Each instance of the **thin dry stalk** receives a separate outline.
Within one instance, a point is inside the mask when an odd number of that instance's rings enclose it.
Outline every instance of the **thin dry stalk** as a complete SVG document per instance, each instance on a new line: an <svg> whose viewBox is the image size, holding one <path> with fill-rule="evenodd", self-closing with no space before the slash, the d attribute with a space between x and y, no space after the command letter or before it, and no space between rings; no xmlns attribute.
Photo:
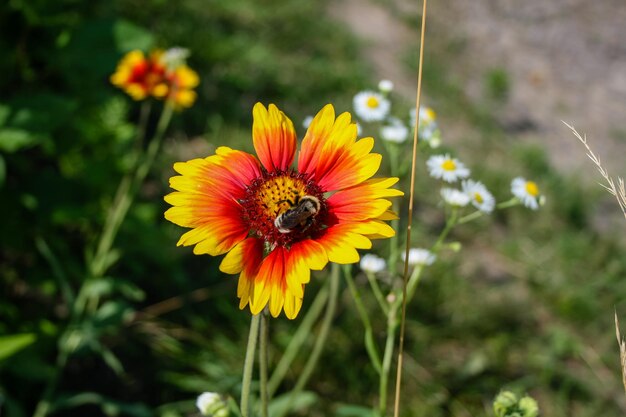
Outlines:
<svg viewBox="0 0 626 417"><path fill-rule="evenodd" d="M619 324L618 317L615 311L615 321L616 335L618 343L620 350L620 360L621 364L622 380L624 387L626 393L626 342L621 336L619 328Z"/></svg>
<svg viewBox="0 0 626 417"><path fill-rule="evenodd" d="M607 170L602 165L599 157L594 154L587 142L586 135L582 136L578 133L574 127L563 121L563 122L573 133L585 147L587 151L587 155L596 166L599 172L606 182L606 184L600 183L599 184L615 197L624 216L626 219L626 193L624 181L621 177L617 177L617 185L615 184L615 180L609 175Z"/></svg>
<svg viewBox="0 0 626 417"><path fill-rule="evenodd" d="M419 138L419 114L421 94L423 65L425 41L425 28L426 20L427 0L423 0L423 7L421 23L420 45L418 66L417 81L416 103L415 112L416 122L414 127L414 131L410 185L405 253L405 261L403 275L403 294L401 311L400 332L399 336L394 403L394 409L393 416L398 417L400 410L400 403L403 365L403 357L406 317L407 291L409 263L409 255L411 240L412 221L416 171L416 160Z"/></svg>

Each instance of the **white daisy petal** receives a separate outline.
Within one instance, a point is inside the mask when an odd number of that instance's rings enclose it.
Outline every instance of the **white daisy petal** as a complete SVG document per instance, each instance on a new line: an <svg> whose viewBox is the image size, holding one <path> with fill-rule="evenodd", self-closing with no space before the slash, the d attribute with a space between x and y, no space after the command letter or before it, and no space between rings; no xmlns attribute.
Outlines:
<svg viewBox="0 0 626 417"><path fill-rule="evenodd" d="M379 93L370 91L363 91L354 96L353 103L354 110L357 116L364 121L370 122L383 121L388 114L390 109L390 102L384 96Z"/></svg>
<svg viewBox="0 0 626 417"><path fill-rule="evenodd" d="M455 182L459 179L467 178L470 174L470 170L462 163L455 158L451 158L448 154L444 155L434 155L429 158L427 162L427 166L429 170L430 175L435 178L438 178L450 183Z"/></svg>
<svg viewBox="0 0 626 417"><path fill-rule="evenodd" d="M381 128L380 133L382 139L390 142L398 143L402 143L406 141L409 135L409 130L398 118L390 117L387 124Z"/></svg>
<svg viewBox="0 0 626 417"><path fill-rule="evenodd" d="M308 129L310 125L313 120L313 116L309 115L307 115L304 119L302 123L303 127L306 129Z"/></svg>
<svg viewBox="0 0 626 417"><path fill-rule="evenodd" d="M523 205L533 210L537 210L541 202L545 201L545 197L541 195L538 187L536 183L525 179L521 177L513 178L511 185L511 193L520 200Z"/></svg>
<svg viewBox="0 0 626 417"><path fill-rule="evenodd" d="M394 87L394 85L392 81L388 80L381 80L378 85L378 89L383 93L388 93L392 91Z"/></svg>
<svg viewBox="0 0 626 417"><path fill-rule="evenodd" d="M471 200L470 196L464 192L456 189L448 188L442 188L440 193L442 198L446 204L456 207L463 207L469 204Z"/></svg>
<svg viewBox="0 0 626 417"><path fill-rule="evenodd" d="M414 266L418 265L422 266L431 265L436 261L436 255L430 251L426 249L420 248L411 248L409 251L409 259L408 261L409 265ZM406 255L403 251L402 256L404 262L406 259Z"/></svg>
<svg viewBox="0 0 626 417"><path fill-rule="evenodd" d="M470 180L463 181L462 186L463 192L468 195L473 206L484 213L488 213L492 212L495 206L495 199L493 196L481 182Z"/></svg>
<svg viewBox="0 0 626 417"><path fill-rule="evenodd" d="M360 266L361 269L366 272L375 273L383 271L386 267L386 262L384 259L377 256L373 254L366 254L361 257Z"/></svg>

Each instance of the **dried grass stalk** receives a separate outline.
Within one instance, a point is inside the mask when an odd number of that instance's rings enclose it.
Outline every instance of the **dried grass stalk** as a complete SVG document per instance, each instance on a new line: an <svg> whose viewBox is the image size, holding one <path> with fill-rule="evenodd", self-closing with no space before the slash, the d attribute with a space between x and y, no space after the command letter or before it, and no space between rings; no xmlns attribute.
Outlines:
<svg viewBox="0 0 626 417"><path fill-rule="evenodd" d="M626 219L626 193L624 181L621 177L617 177L617 185L615 184L615 180L609 175L607 170L602 165L600 160L593 152L587 142L586 135L582 136L578 133L574 127L563 121L563 122L573 133L585 147L587 151L587 155L596 166L599 172L606 182L606 184L600 183L599 184L615 197L624 216Z"/></svg>
<svg viewBox="0 0 626 417"><path fill-rule="evenodd" d="M626 342L621 336L619 328L619 324L618 317L615 311L615 321L616 335L618 343L620 350L620 360L621 364L622 380L624 387L626 393Z"/></svg>

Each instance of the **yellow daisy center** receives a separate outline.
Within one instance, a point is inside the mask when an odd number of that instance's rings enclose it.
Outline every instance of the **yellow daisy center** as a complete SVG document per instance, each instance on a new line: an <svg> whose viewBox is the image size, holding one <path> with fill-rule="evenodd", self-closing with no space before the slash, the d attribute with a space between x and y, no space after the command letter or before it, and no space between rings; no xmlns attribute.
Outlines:
<svg viewBox="0 0 626 417"><path fill-rule="evenodd" d="M475 192L474 195L474 199L477 203L482 204L484 200L481 194L477 192Z"/></svg>
<svg viewBox="0 0 626 417"><path fill-rule="evenodd" d="M378 98L374 97L375 96L371 96L367 99L366 104L368 107L373 109L379 107L379 102Z"/></svg>
<svg viewBox="0 0 626 417"><path fill-rule="evenodd" d="M532 196L536 198L539 194L539 189L536 183L532 181L527 181L526 184L525 188L527 193Z"/></svg>
<svg viewBox="0 0 626 417"><path fill-rule="evenodd" d="M456 165L454 161L449 159L447 160L445 160L441 165L442 168L446 171L452 171L456 170Z"/></svg>

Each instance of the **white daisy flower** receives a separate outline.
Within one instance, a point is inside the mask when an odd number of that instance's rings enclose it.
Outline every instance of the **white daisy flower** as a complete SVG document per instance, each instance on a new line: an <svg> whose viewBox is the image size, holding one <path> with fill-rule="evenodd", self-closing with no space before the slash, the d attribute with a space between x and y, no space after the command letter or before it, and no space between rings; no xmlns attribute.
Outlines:
<svg viewBox="0 0 626 417"><path fill-rule="evenodd" d="M394 87L394 85L392 81L388 80L384 79L386 80L381 80L378 85L378 89L383 93L388 93L392 91Z"/></svg>
<svg viewBox="0 0 626 417"><path fill-rule="evenodd" d="M356 122L355 121L357 128L357 137L360 137L362 134L362 127L360 123Z"/></svg>
<svg viewBox="0 0 626 417"><path fill-rule="evenodd" d="M361 119L367 122L383 121L388 114L390 109L390 102L379 93L370 91L363 91L354 96L353 101L353 105L356 115Z"/></svg>
<svg viewBox="0 0 626 417"><path fill-rule="evenodd" d="M515 197L516 197L521 201L523 205L533 210L537 210L539 206L544 201L544 197L540 193L539 189L536 183L532 181L529 181L521 177L513 178L511 185L511 191Z"/></svg>
<svg viewBox="0 0 626 417"><path fill-rule="evenodd" d="M409 135L409 131L407 127L398 119L394 117L390 117L388 120L389 124L382 127L380 131L381 137L382 139L390 142L401 143L405 142Z"/></svg>
<svg viewBox="0 0 626 417"><path fill-rule="evenodd" d="M229 413L227 406L224 402L219 394L211 392L205 392L198 396L196 401L196 405L200 412L202 416L223 417L227 417Z"/></svg>
<svg viewBox="0 0 626 417"><path fill-rule="evenodd" d="M441 142L441 134L436 121L436 114L432 108L428 107L420 107L419 116L419 137L424 141L428 142L431 148L437 148ZM411 127L415 128L415 107L410 112Z"/></svg>
<svg viewBox="0 0 626 417"><path fill-rule="evenodd" d="M445 203L452 206L459 207L463 207L469 204L471 199L469 195L459 190L450 188L442 188L440 192L441 196Z"/></svg>
<svg viewBox="0 0 626 417"><path fill-rule="evenodd" d="M493 196L481 182L475 181L470 179L462 182L462 189L469 197L473 206L477 208L480 212L488 213L492 212L495 206L495 199Z"/></svg>
<svg viewBox="0 0 626 417"><path fill-rule="evenodd" d="M386 267L386 262L384 259L373 254L366 254L361 257L360 266L361 269L366 272L375 273L383 271Z"/></svg>
<svg viewBox="0 0 626 417"><path fill-rule="evenodd" d="M307 115L304 119L302 123L302 126L306 129L308 129L313 120L313 116L309 115Z"/></svg>
<svg viewBox="0 0 626 417"><path fill-rule="evenodd" d="M470 174L470 170L464 166L465 165L455 158L451 158L448 154L445 155L434 155L429 158L427 162L427 166L432 177L442 179L447 182L451 183L463 178L467 178Z"/></svg>
<svg viewBox="0 0 626 417"><path fill-rule="evenodd" d="M418 265L423 266L432 265L436 260L436 255L430 251L426 249L420 248L411 248L409 251L409 258L408 263L412 266L416 266ZM404 251L402 254L403 261L406 261L406 254Z"/></svg>

